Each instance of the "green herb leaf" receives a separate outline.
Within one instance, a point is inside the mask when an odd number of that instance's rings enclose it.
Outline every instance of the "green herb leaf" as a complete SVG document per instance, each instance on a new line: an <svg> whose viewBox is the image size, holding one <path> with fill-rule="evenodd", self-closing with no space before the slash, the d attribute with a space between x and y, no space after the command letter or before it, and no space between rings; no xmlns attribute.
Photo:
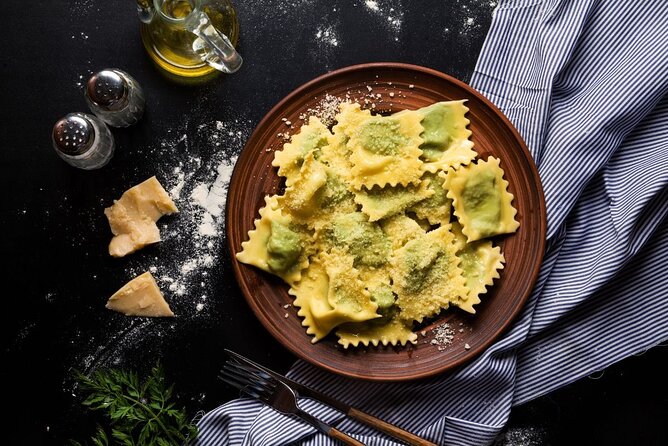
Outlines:
<svg viewBox="0 0 668 446"><path fill-rule="evenodd" d="M99 370L87 376L77 372L77 378L83 391L87 394L82 404L92 410L102 412L107 423L106 429L99 426L94 436L90 438L90 443L96 446L110 446L108 431L114 441L113 445L134 446L162 446L187 445L197 437L197 426L187 421L188 417L184 409L176 409L174 403L170 401L173 393L172 386L166 385L162 368L158 363L143 383L136 373L117 369ZM72 446L82 446L77 441L71 441Z"/></svg>

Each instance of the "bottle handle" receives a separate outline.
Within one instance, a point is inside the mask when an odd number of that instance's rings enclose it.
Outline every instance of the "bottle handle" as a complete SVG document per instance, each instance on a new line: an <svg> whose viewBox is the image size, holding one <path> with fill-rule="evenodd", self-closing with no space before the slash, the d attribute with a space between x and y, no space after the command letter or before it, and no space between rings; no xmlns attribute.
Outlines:
<svg viewBox="0 0 668 446"><path fill-rule="evenodd" d="M243 60L239 53L237 52L227 36L214 28L207 14L200 10L194 10L185 20L184 24L186 29L194 34L198 37L193 43L193 50L197 53L211 66L220 71L227 73L234 73L241 67Z"/></svg>
<svg viewBox="0 0 668 446"><path fill-rule="evenodd" d="M137 0L137 10L139 18L142 23L146 24L150 23L153 19L155 11L152 5L152 0Z"/></svg>

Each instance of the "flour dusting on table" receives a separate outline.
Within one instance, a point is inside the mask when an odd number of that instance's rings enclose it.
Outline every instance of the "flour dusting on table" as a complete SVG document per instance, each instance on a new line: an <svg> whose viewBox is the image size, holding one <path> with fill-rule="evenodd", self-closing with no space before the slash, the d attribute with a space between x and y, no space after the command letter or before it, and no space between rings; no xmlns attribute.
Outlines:
<svg viewBox="0 0 668 446"><path fill-rule="evenodd" d="M537 446L544 445L547 438L547 432L542 428L529 426L527 427L514 427L510 428L499 436L494 444L497 446Z"/></svg>
<svg viewBox="0 0 668 446"><path fill-rule="evenodd" d="M380 20L380 25L388 31L390 32L395 41L399 41L399 37L402 30L404 19L403 0L367 0L362 3L364 4L366 10L376 17L377 20Z"/></svg>
<svg viewBox="0 0 668 446"><path fill-rule="evenodd" d="M94 0L74 0L70 6L70 10L75 17L80 18L84 18L88 16L92 9L94 5Z"/></svg>
<svg viewBox="0 0 668 446"><path fill-rule="evenodd" d="M220 266L220 257L224 251L224 222L225 206L230 179L240 150L249 134L252 123L237 119L229 122L216 120L198 125L196 132L167 137L160 142L156 152L166 165L158 175L179 209L179 213L160 221L162 240L159 255L155 255L149 265L166 297L178 317L186 314L193 317L206 311L205 300L209 287L208 273ZM144 266L132 261L126 271L130 274L139 273Z"/></svg>
<svg viewBox="0 0 668 446"><path fill-rule="evenodd" d="M330 25L323 26L318 26L315 36L318 42L333 46L338 46L339 43L336 30Z"/></svg>
<svg viewBox="0 0 668 446"><path fill-rule="evenodd" d="M318 2L314 0L255 0L251 2L239 2L234 4L243 27L246 26L244 35L246 39L260 39L255 43L261 43L265 38L266 32L270 29L283 29L288 28L290 30L303 27L304 23L302 21L305 16L312 20L313 14L318 9Z"/></svg>
<svg viewBox="0 0 668 446"><path fill-rule="evenodd" d="M108 312L97 322L105 335L95 339L80 339L76 334L71 340L72 345L79 345L73 367L86 373L101 367L125 367L149 352L159 352L163 345L194 325L201 327L209 323L219 323L211 309L220 301L212 298L218 279L228 272L223 261L226 252L224 224L225 207L229 183L236 160L254 125L250 120L238 119L226 120L206 119L201 125L185 122L181 128L165 130L161 138L150 146L136 149L155 161L152 172L143 167L134 174L139 178L154 174L169 193L180 212L158 220L162 241L121 259L124 274L118 275L118 287L145 271L151 271L175 315L174 319L125 317ZM65 392L76 394L76 385L70 378L63 383ZM101 207L108 205L109 198L101 203Z"/></svg>
<svg viewBox="0 0 668 446"><path fill-rule="evenodd" d="M480 35L487 26L485 22L490 15L490 11L497 7L499 1L495 0L458 0L454 3L448 4L449 8L448 14L450 18L443 30L443 36L447 38L455 38L463 44L468 44L471 37Z"/></svg>
<svg viewBox="0 0 668 446"><path fill-rule="evenodd" d="M344 43L342 39L342 34L339 30L340 26L340 19L334 10L333 13L327 13L323 16L319 18L319 22L315 25L313 37L316 45L309 48L308 55L316 64L321 65L327 70L331 70L333 67L332 63L336 55L340 53L343 49Z"/></svg>

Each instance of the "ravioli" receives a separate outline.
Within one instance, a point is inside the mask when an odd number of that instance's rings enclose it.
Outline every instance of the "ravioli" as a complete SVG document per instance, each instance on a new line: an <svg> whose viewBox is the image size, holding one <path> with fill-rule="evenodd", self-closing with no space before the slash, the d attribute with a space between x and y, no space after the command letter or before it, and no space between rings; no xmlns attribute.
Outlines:
<svg viewBox="0 0 668 446"><path fill-rule="evenodd" d="M419 148L423 151L421 157L424 162L424 170L433 173L471 162L477 155L473 149L474 143L470 140L471 132L468 128L469 121L465 116L469 109L464 104L464 100L457 101L439 102L417 110L418 114L422 116L423 133L420 135L423 141Z"/></svg>
<svg viewBox="0 0 668 446"><path fill-rule="evenodd" d="M311 229L319 229L326 225L334 214L346 211L351 212L356 210L353 193L348 190L344 179L340 177L328 166L316 160L313 153L309 153L305 157L299 172L294 178L293 183L287 187L283 195L277 197L278 206L295 221L306 226Z"/></svg>
<svg viewBox="0 0 668 446"><path fill-rule="evenodd" d="M396 317L382 323L375 320L366 323L344 324L336 332L339 344L346 348L351 346L356 347L360 345L367 346L371 345L376 346L380 344L385 346L390 345L405 345L408 343L415 343L417 339L417 335L412 331L412 324Z"/></svg>
<svg viewBox="0 0 668 446"><path fill-rule="evenodd" d="M318 201L316 195L321 188L327 183L327 173L324 166L316 161L313 152L309 152L304 158L299 174L294 177L294 181L286 190L284 195L278 198L278 203L288 209L290 213L298 217L301 221L306 221L318 211Z"/></svg>
<svg viewBox="0 0 668 446"><path fill-rule="evenodd" d="M400 214L384 220L381 223L381 227L390 240L392 245L392 249L396 251L398 249L404 246L410 240L420 237L426 233L426 230L415 220L404 214Z"/></svg>
<svg viewBox="0 0 668 446"><path fill-rule="evenodd" d="M397 304L401 310L401 317L406 320L421 322L424 318L436 315L443 309L447 309L451 303L465 301L468 296L462 271L459 266L460 260L455 253L454 238L447 225L438 228L406 243L403 247L396 251L392 263L393 291L398 295Z"/></svg>
<svg viewBox="0 0 668 446"><path fill-rule="evenodd" d="M321 237L323 248L335 247L343 250L352 256L356 266L361 265L376 267L382 266L388 261L390 254L390 242L378 224L368 221L366 216L361 211L344 214L338 214L323 231Z"/></svg>
<svg viewBox="0 0 668 446"><path fill-rule="evenodd" d="M360 210L368 216L370 221L376 221L399 214L404 213L408 208L429 198L436 192L429 187L430 181L423 181L417 186L412 185L404 186L399 185L395 186L386 186L382 188L375 186L370 190L362 190L356 192L354 201L362 206Z"/></svg>
<svg viewBox="0 0 668 446"><path fill-rule="evenodd" d="M408 210L415 213L418 218L426 220L432 225L446 224L450 221L452 202L447 196L447 192L444 186L444 178L436 174L426 172L423 176L422 184L427 183L427 191L431 193L426 199L417 201L416 204L410 206Z"/></svg>
<svg viewBox="0 0 668 446"><path fill-rule="evenodd" d="M284 216L279 208L276 196L266 196L265 201L265 206L259 210L260 219L255 220L255 229L249 232L249 240L242 243L242 251L236 254L236 258L243 263L253 265L263 270L281 277L286 283L291 284L298 282L301 278L301 271L308 266L308 255L312 244L310 243L311 235L306 231L293 224L289 217Z"/></svg>
<svg viewBox="0 0 668 446"><path fill-rule="evenodd" d="M320 154L319 161L329 167L333 173L344 180L346 184L350 183L350 173L352 169L352 164L350 160L350 150L347 145L348 137L340 133L336 133L328 136L328 143Z"/></svg>
<svg viewBox="0 0 668 446"><path fill-rule="evenodd" d="M307 154L312 153L317 158L322 148L329 144L330 131L318 118L311 116L307 125L302 126L299 133L292 136L290 142L285 144L282 150L275 153L272 165L278 168L278 175L286 178L286 186L292 185L296 179Z"/></svg>
<svg viewBox="0 0 668 446"><path fill-rule="evenodd" d="M281 277L288 284L303 325L314 343L334 334L343 347L417 344L416 326L452 307L471 313L503 269L505 260L500 248L487 238L517 230L516 213L498 159L477 160L463 101L449 101L387 116L375 115L353 103L342 103L331 131L313 116L276 154L272 164L285 179L285 191L280 195L267 196L255 224L236 259Z"/></svg>
<svg viewBox="0 0 668 446"><path fill-rule="evenodd" d="M312 342L316 342L324 337L335 327L347 322L360 322L381 317L376 313L377 305L371 300L369 292L364 289L364 284L359 277L359 271L353 267L353 258L339 250L334 250L330 254L320 253L309 266L302 281L291 288L289 293L295 297L294 305L299 308L298 315L304 317L302 325L307 327L307 334L314 335Z"/></svg>
<svg viewBox="0 0 668 446"><path fill-rule="evenodd" d="M356 127L345 127L345 133L349 139L347 144L351 152L350 159L352 164L351 175L351 183L356 190L365 187L369 189L376 185L382 187L386 185L395 186L399 184L405 186L419 183L422 172L422 162L420 158L422 151L418 148L422 141L419 135L422 131L421 116L414 112L391 116L372 115L361 120Z"/></svg>
<svg viewBox="0 0 668 446"><path fill-rule="evenodd" d="M455 238L456 254L461 260L460 266L466 281L466 285L468 297L460 307L469 312L474 313L473 305L480 303L480 294L486 293L487 287L493 285L494 279L500 278L499 271L504 268L505 259L498 246L494 246L491 240L482 240L474 241L469 243L461 231L461 226L456 222L452 224L452 231Z"/></svg>
<svg viewBox="0 0 668 446"><path fill-rule="evenodd" d="M481 161L461 168L457 170L451 170L446 174L445 186L448 191L447 196L453 200L454 213L462 227L462 232L469 242L502 234L514 233L520 225L515 219L517 211L512 205L513 195L507 191L508 183L503 177L504 173L500 166L500 160L490 156L487 161Z"/></svg>

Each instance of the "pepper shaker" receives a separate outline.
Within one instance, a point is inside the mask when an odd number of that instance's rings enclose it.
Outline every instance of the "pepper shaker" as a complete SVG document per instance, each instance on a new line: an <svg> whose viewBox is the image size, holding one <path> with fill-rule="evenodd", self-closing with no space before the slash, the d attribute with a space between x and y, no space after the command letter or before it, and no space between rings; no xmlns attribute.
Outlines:
<svg viewBox="0 0 668 446"><path fill-rule="evenodd" d="M145 108L145 100L143 91L137 81L127 73L118 69L105 69L92 75L88 81L85 93L86 100L92 112L103 121L114 127L125 127L135 124L143 115Z"/></svg>
<svg viewBox="0 0 668 446"><path fill-rule="evenodd" d="M113 155L115 146L113 137L106 124L93 115L81 113L71 113L57 121L53 128L52 137L53 145L58 155L69 164L82 169L89 170L100 168L107 164Z"/></svg>

